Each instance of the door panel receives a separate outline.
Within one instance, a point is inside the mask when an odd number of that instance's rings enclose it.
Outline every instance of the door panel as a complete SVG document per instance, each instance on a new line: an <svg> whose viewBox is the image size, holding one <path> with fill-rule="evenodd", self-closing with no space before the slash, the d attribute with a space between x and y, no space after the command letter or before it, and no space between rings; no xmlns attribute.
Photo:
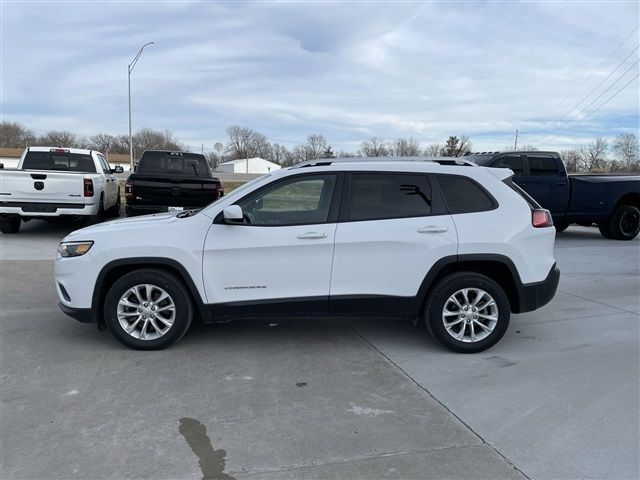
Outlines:
<svg viewBox="0 0 640 480"><path fill-rule="evenodd" d="M455 225L449 215L356 222L340 223L336 231L333 273L331 280L331 297L347 295L377 295L411 297L415 296L426 274L436 261L445 256L457 254L457 238Z"/></svg>
<svg viewBox="0 0 640 480"><path fill-rule="evenodd" d="M457 238L455 226L448 214L431 214L440 211L441 198L432 196L432 189L426 175L391 173L351 173L345 183L344 208L336 231L334 255L330 294L330 313L335 314L383 314L390 304L400 313L406 313L415 307L415 297L426 274L436 261L444 256L457 254ZM370 296L387 297L380 302Z"/></svg>
<svg viewBox="0 0 640 480"><path fill-rule="evenodd" d="M564 170L560 171L556 160L551 156L539 154L541 155L527 155L527 175L521 178L518 183L526 191L544 208L550 210L553 215L557 217L563 215L567 207L569 189L567 177L564 173Z"/></svg>
<svg viewBox="0 0 640 480"><path fill-rule="evenodd" d="M328 300L332 257L336 224L271 227L255 227L244 225L213 224L207 235L204 248L203 271L206 294L209 303L219 303L307 297L323 297Z"/></svg>
<svg viewBox="0 0 640 480"><path fill-rule="evenodd" d="M214 222L207 235L204 248L203 275L208 302L215 305L237 302L265 303L262 313L327 313L330 277L336 227L338 195L341 183L337 174L304 174L277 181L247 195L235 203L243 209L246 225L230 225ZM308 311L310 305L315 311Z"/></svg>

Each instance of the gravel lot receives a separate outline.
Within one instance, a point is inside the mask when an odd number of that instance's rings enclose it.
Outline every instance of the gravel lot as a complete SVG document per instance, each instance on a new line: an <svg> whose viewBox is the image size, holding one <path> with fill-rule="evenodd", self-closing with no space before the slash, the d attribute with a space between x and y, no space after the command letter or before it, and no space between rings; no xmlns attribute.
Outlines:
<svg viewBox="0 0 640 480"><path fill-rule="evenodd" d="M447 352L409 322L388 321L292 320L281 322L240 321L220 326L195 326L175 348L160 352L138 352L124 349L110 335L66 317L58 309L52 278L52 261L58 241L74 227L30 221L17 236L0 235L1 478L524 478L639 478L640 240L625 242L604 240L595 229L571 227L557 238L556 256L563 275L555 301L537 312L515 316L505 337L494 349L468 357Z"/></svg>

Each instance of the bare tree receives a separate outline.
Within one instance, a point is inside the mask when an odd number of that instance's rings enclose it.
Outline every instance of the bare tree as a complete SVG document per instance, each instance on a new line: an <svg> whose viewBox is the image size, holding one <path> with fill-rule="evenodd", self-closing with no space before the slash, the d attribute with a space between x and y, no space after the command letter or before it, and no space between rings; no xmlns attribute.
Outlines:
<svg viewBox="0 0 640 480"><path fill-rule="evenodd" d="M2 121L0 124L0 147L24 148L34 143L35 139L33 132L17 122L12 122Z"/></svg>
<svg viewBox="0 0 640 480"><path fill-rule="evenodd" d="M443 148L441 145L437 144L431 144L426 147L424 151L424 155L428 157L435 157L442 156L443 152Z"/></svg>
<svg viewBox="0 0 640 480"><path fill-rule="evenodd" d="M412 138L397 138L390 143L389 150L390 155L396 157L419 156L421 153L420 144L416 139Z"/></svg>
<svg viewBox="0 0 640 480"><path fill-rule="evenodd" d="M260 157L266 158L270 155L271 146L267 140L266 136L248 127L230 126L226 130L229 140L227 144L226 151L232 159Z"/></svg>
<svg viewBox="0 0 640 480"><path fill-rule="evenodd" d="M583 158L580 151L576 149L561 151L560 155L568 173L575 173L584 171L584 163Z"/></svg>
<svg viewBox="0 0 640 480"><path fill-rule="evenodd" d="M354 153L341 150L337 153L336 158L354 158L358 156Z"/></svg>
<svg viewBox="0 0 640 480"><path fill-rule="evenodd" d="M142 128L135 133L133 137L133 146L137 156L146 150L183 150L184 148L169 130L159 131L148 128Z"/></svg>
<svg viewBox="0 0 640 480"><path fill-rule="evenodd" d="M41 145L61 147L78 147L78 137L74 133L64 130L59 131L50 131L45 134L37 139L37 143Z"/></svg>
<svg viewBox="0 0 640 480"><path fill-rule="evenodd" d="M373 137L368 140L362 142L360 151L363 157L383 157L389 155L389 147L385 141L377 137Z"/></svg>
<svg viewBox="0 0 640 480"><path fill-rule="evenodd" d="M270 154L267 159L275 163L282 165L286 164L291 158L291 152L283 145L277 144L279 143L275 143L271 145L271 149Z"/></svg>
<svg viewBox="0 0 640 480"><path fill-rule="evenodd" d="M524 144L519 146L518 145L517 151L538 151L538 149L536 146L529 144ZM507 150L508 152L509 148L508 148L504 150Z"/></svg>
<svg viewBox="0 0 640 480"><path fill-rule="evenodd" d="M91 146L99 151L107 154L112 153L113 149L116 144L116 138L112 135L104 133L100 133L90 137Z"/></svg>
<svg viewBox="0 0 640 480"><path fill-rule="evenodd" d="M599 172L604 171L607 161L606 156L608 148L607 141L601 137L597 137L594 141L587 145L580 148L580 153L585 163L586 172Z"/></svg>
<svg viewBox="0 0 640 480"><path fill-rule="evenodd" d="M613 143L612 149L618 161L622 170L632 172L640 170L640 144L638 138L635 134L621 134L616 137Z"/></svg>
<svg viewBox="0 0 640 480"><path fill-rule="evenodd" d="M307 137L306 142L293 148L292 154L295 163L299 162L323 157L324 153L329 146L326 139L323 135L313 134Z"/></svg>

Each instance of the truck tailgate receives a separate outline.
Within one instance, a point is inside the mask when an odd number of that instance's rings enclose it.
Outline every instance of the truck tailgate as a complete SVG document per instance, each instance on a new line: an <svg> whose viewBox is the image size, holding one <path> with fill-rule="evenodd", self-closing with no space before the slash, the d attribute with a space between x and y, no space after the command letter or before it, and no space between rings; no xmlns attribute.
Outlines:
<svg viewBox="0 0 640 480"><path fill-rule="evenodd" d="M130 203L137 205L160 205L192 208L205 206L217 199L216 190L218 183L210 179L185 179L166 177L162 177L146 178L137 174L134 179L134 201Z"/></svg>
<svg viewBox="0 0 640 480"><path fill-rule="evenodd" d="M63 203L84 204L84 173L25 170L0 170L0 201L7 202L52 203Z"/></svg>

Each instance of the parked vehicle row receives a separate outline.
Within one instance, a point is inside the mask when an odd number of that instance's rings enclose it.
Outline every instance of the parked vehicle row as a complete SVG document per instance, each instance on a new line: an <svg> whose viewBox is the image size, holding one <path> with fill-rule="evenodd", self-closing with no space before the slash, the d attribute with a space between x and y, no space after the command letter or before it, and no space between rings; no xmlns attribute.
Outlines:
<svg viewBox="0 0 640 480"><path fill-rule="evenodd" d="M564 165L558 153L552 152L532 151L534 152L508 152L484 154L475 154L464 157L480 165L509 168L514 172L514 181L545 208L551 211L557 231L563 231L572 223L589 226L594 223L598 224L601 234L607 238L622 240L630 240L636 237L640 231L640 176L614 175L567 175Z"/></svg>
<svg viewBox="0 0 640 480"><path fill-rule="evenodd" d="M37 219L49 220L66 217L80 219L101 218L105 215L116 217L120 215L120 187L115 173L122 173L122 167L111 168L106 159L101 153L91 150L51 147L30 147L24 151L16 169L0 169L0 230L4 233L18 233L22 221Z"/></svg>
<svg viewBox="0 0 640 480"><path fill-rule="evenodd" d="M200 210L171 212L101 224L72 232L61 243L55 265L55 280L62 311L81 321L106 326L122 344L139 349L167 348L186 332L195 315L208 323L249 316L380 315L421 319L435 338L451 350L470 353L485 350L499 341L507 329L511 313L529 312L546 304L555 294L560 274L553 256L555 233L551 215L511 181L512 172L506 169L449 165L456 161L403 161L384 159L323 159L276 171L250 182Z"/></svg>

